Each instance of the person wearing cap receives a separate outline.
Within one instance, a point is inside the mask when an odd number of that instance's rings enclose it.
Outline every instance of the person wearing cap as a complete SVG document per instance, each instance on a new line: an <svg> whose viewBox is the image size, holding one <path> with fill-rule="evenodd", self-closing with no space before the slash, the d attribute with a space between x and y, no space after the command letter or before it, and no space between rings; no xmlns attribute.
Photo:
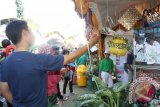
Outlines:
<svg viewBox="0 0 160 107"><path fill-rule="evenodd" d="M60 70L64 71L64 81L63 88L63 92L64 98L65 96L67 100L68 95L66 93L66 89L69 82L69 85L70 95L74 95L75 93L73 91L73 78L75 69L75 65L72 63L65 65L63 69ZM62 54L65 55L69 54L71 52L68 50L63 50Z"/></svg>
<svg viewBox="0 0 160 107"><path fill-rule="evenodd" d="M70 96L71 95L73 95L77 94L73 92L73 78L75 69L75 65L73 63L69 63L71 64L68 64L64 67L67 69L63 72L65 72L64 79L63 90L63 94L65 97L69 97L68 96L66 93L67 84L69 83Z"/></svg>
<svg viewBox="0 0 160 107"><path fill-rule="evenodd" d="M114 66L113 60L110 58L110 52L106 50L104 53L104 57L101 62L100 65L101 77L103 81L106 85L107 86L110 88L111 87L113 87L112 73Z"/></svg>

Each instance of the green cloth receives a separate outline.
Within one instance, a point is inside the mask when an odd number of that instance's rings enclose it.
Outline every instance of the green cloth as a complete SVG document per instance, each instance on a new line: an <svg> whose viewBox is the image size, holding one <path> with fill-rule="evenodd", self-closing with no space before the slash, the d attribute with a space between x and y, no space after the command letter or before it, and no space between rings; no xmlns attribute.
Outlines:
<svg viewBox="0 0 160 107"><path fill-rule="evenodd" d="M87 55L85 54L83 55L76 60L76 64L77 66L82 65L86 65L87 63Z"/></svg>
<svg viewBox="0 0 160 107"><path fill-rule="evenodd" d="M110 72L112 70L113 72L114 65L113 60L109 58L109 59L104 58L104 60L103 58L100 64L100 69L101 71Z"/></svg>

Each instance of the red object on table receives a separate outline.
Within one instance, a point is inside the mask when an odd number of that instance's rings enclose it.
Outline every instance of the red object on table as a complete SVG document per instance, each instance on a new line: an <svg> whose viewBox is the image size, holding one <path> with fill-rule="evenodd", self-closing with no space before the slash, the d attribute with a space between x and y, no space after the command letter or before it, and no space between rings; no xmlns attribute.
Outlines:
<svg viewBox="0 0 160 107"><path fill-rule="evenodd" d="M148 91L148 92L145 96L149 98L150 98L150 100L145 98L146 97L142 97L137 99L138 101L143 103L150 102L153 98L156 92L155 87L151 87Z"/></svg>

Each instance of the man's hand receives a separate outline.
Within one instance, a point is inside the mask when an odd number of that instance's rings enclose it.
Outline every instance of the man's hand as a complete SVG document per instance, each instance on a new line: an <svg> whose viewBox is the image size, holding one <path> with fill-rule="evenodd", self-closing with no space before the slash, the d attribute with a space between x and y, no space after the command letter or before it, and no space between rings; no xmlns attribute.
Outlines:
<svg viewBox="0 0 160 107"><path fill-rule="evenodd" d="M2 93L2 94L7 100L11 105L12 103L12 99L13 101L12 95L9 89L8 84L9 83L4 82L0 82L0 89Z"/></svg>
<svg viewBox="0 0 160 107"><path fill-rule="evenodd" d="M72 62L76 59L81 56L85 53L87 52L88 48L89 45L89 49L90 48L96 44L96 42L97 44L100 38L99 33L99 31L98 30L94 28L91 32L89 36L90 36L90 39L88 45L83 46L83 47L78 49L78 50L74 52L69 55L65 55L64 58L64 65L68 64L68 63Z"/></svg>
<svg viewBox="0 0 160 107"><path fill-rule="evenodd" d="M98 30L94 28L91 32L90 34L89 45L90 43L92 47L93 46L99 41L100 37L99 31Z"/></svg>

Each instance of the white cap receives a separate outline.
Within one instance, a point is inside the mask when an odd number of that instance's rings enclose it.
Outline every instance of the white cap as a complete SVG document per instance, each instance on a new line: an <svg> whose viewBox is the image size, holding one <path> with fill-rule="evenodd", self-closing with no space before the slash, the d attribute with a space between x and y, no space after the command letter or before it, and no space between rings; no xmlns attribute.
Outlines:
<svg viewBox="0 0 160 107"><path fill-rule="evenodd" d="M108 54L106 53L110 54L110 51L109 50L105 50L104 54L105 53Z"/></svg>
<svg viewBox="0 0 160 107"><path fill-rule="evenodd" d="M97 46L93 46L90 50L92 51L90 52L94 52L98 50Z"/></svg>

